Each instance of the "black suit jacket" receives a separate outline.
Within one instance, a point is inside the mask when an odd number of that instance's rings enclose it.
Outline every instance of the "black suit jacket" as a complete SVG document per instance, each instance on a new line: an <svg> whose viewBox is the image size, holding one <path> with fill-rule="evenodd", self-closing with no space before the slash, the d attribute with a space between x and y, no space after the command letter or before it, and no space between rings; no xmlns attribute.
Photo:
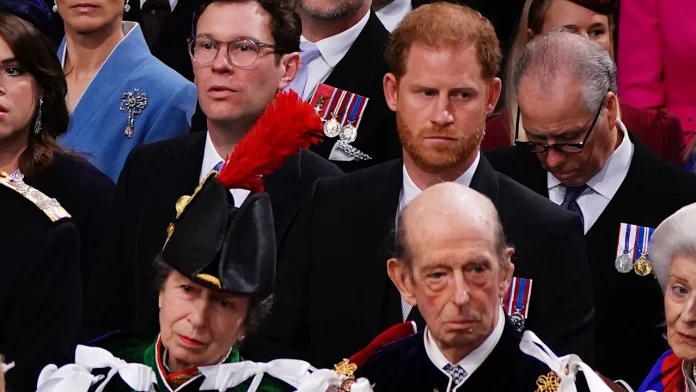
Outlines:
<svg viewBox="0 0 696 392"><path fill-rule="evenodd" d="M150 50L153 55L168 66L176 71L189 80L193 82L193 71L190 57L188 51L186 39L192 36L193 22L194 14L202 1L198 0L179 0L176 6L164 23L156 41L150 46ZM141 8L139 0L131 0L131 6L130 11L124 14L124 20L136 22L142 24Z"/></svg>
<svg viewBox="0 0 696 392"><path fill-rule="evenodd" d="M356 377L366 377L372 385L375 392L410 391L447 391L450 378L434 365L427 353L424 341L424 331L392 343L377 351L356 373ZM537 387L536 382L539 377L549 373L549 367L535 358L523 353L519 347L521 337L508 322L497 344L480 366L457 391L487 392L532 391Z"/></svg>
<svg viewBox="0 0 696 392"><path fill-rule="evenodd" d="M12 190L0 184L0 236L4 245L0 253L2 268L0 275L0 351L8 363L14 361L17 366L6 374L7 392L20 392L36 390L36 384L41 368L53 362L59 366L73 362L75 346L82 315L82 292L79 265L79 248L80 240L78 230L70 219L63 219L53 223L36 205Z"/></svg>
<svg viewBox="0 0 696 392"><path fill-rule="evenodd" d="M158 325L157 296L154 290L152 261L162 248L166 237L166 228L175 218L175 203L182 195L191 195L198 184L206 140L206 133L200 132L138 147L130 155L119 178L114 205L114 231L105 250L102 263L96 269L88 297L88 318L86 324L85 338L116 329L120 329L140 336L145 339L153 339L159 329ZM334 165L308 150L302 150L299 154L290 157L276 173L265 178L265 190L270 196L273 207L276 235L280 254L284 245L287 228L294 219L306 194L314 181L321 176L341 175L340 170Z"/></svg>
<svg viewBox="0 0 696 392"><path fill-rule="evenodd" d="M649 371L656 360L668 348L663 336L664 312L663 297L659 285L652 275L641 277L633 273L621 274L614 268L620 223L627 223L655 228L666 218L682 207L696 201L696 176L661 159L630 135L635 148L627 176L610 202L586 236L595 291L596 305L596 337L597 371L612 379L622 378L636 389ZM548 197L547 174L534 154L510 147L492 151L488 155L494 167L543 196Z"/></svg>
<svg viewBox="0 0 696 392"><path fill-rule="evenodd" d="M276 357L301 357L320 367L330 366L360 350L385 329L402 321L400 295L387 276L386 262L390 256L390 238L393 230L403 182L402 160L395 160L337 178L318 180L311 197L305 203L297 221L291 230L285 251L279 265L275 305L270 318L256 340L248 338L245 358L267 360ZM593 306L589 268L579 219L495 171L482 155L470 187L489 197L498 209L508 241L516 246L515 262L515 276L533 279L530 307L526 328L534 331L558 353L578 353L592 363L593 357Z"/></svg>
<svg viewBox="0 0 696 392"><path fill-rule="evenodd" d="M385 50L389 34L375 14L371 12L368 22L343 59L338 63L324 83L337 88L369 98L368 103L358 130L358 138L351 144L361 151L371 156L372 160L365 161L335 162L343 171L348 172L374 165L401 156L401 146L396 129L395 113L390 110L386 103L383 90L383 76L389 72L385 57ZM338 138L330 139L325 137L324 141L311 149L327 159Z"/></svg>

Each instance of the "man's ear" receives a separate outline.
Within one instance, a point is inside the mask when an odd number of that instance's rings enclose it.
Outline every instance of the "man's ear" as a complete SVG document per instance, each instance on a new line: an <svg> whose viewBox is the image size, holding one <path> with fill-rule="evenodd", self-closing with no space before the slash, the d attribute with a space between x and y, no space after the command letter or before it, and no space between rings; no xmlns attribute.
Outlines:
<svg viewBox="0 0 696 392"><path fill-rule="evenodd" d="M496 77L489 83L487 109L487 115L491 115L495 109L501 95L502 87L502 83L501 79Z"/></svg>
<svg viewBox="0 0 696 392"><path fill-rule="evenodd" d="M417 303L414 291L414 286L415 284L412 275L411 267L402 261L395 258L390 258L387 263L387 268L389 277L399 291L401 295L406 301L408 303L413 306L417 306Z"/></svg>
<svg viewBox="0 0 696 392"><path fill-rule="evenodd" d="M617 118L619 118L619 106L618 97L612 92L607 93L607 104L606 106L608 110L608 121L609 129L613 129L616 125L617 121Z"/></svg>
<svg viewBox="0 0 696 392"><path fill-rule="evenodd" d="M511 262L511 258L515 251L513 247L508 247L503 254L503 267L500 272L501 278L499 282L499 296L502 302L505 297L509 289L514 272L515 268L514 264Z"/></svg>
<svg viewBox="0 0 696 392"><path fill-rule="evenodd" d="M387 73L383 79L383 89L387 104L392 111L397 111L398 93L398 82L395 75L391 73Z"/></svg>
<svg viewBox="0 0 696 392"><path fill-rule="evenodd" d="M280 63L280 67L282 75L280 82L277 89L281 91L290 85L297 75L299 71L300 63L300 56L299 52L293 52L282 57Z"/></svg>

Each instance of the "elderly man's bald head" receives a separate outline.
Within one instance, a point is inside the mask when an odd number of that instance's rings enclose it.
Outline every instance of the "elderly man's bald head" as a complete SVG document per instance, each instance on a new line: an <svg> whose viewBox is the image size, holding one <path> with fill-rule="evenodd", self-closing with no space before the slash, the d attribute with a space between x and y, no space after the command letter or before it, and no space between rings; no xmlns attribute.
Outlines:
<svg viewBox="0 0 696 392"><path fill-rule="evenodd" d="M501 314L501 302L508 290L515 269L511 261L514 250L505 246L500 220L491 200L469 188L455 183L442 183L428 188L409 204L402 213L397 238L397 255L387 262L388 275L399 290L403 299L413 306L417 306L427 325L433 339L451 363L456 363L481 345L494 329Z"/></svg>
<svg viewBox="0 0 696 392"><path fill-rule="evenodd" d="M465 236L473 231L484 234L490 240L496 254L500 255L500 261L504 261L503 253L507 250L501 223L496 209L492 202L485 196L465 186L451 182L434 185L428 188L412 201L401 213L396 238L395 257L409 264L414 252L419 248L419 244L430 242L434 238L443 239L450 238L454 241Z"/></svg>

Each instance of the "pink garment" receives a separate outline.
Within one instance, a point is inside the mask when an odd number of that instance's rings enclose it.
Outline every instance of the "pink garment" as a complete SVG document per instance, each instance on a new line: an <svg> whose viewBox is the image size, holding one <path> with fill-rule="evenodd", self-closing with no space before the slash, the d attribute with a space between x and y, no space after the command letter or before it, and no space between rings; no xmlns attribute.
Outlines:
<svg viewBox="0 0 696 392"><path fill-rule="evenodd" d="M696 129L696 0L620 0L620 13L618 64L619 76L618 80L619 96L622 100L639 107L651 109L663 109L679 118L684 132L689 134Z"/></svg>

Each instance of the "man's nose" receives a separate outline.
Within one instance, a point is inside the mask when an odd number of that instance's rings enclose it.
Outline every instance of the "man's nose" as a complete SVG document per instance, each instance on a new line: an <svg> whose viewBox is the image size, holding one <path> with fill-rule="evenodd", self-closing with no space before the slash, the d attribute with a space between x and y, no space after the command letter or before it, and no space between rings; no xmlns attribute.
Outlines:
<svg viewBox="0 0 696 392"><path fill-rule="evenodd" d="M456 274L454 284L454 295L452 301L455 305L460 306L464 306L468 304L470 299L469 294L469 287L464 278L462 274Z"/></svg>
<svg viewBox="0 0 696 392"><path fill-rule="evenodd" d="M451 125L454 121L454 117L448 95L439 95L435 104L434 112L430 121L435 125L441 128Z"/></svg>
<svg viewBox="0 0 696 392"><path fill-rule="evenodd" d="M547 166L551 169L555 169L561 167L565 162L567 158L565 154L551 147L545 154L545 159Z"/></svg>

